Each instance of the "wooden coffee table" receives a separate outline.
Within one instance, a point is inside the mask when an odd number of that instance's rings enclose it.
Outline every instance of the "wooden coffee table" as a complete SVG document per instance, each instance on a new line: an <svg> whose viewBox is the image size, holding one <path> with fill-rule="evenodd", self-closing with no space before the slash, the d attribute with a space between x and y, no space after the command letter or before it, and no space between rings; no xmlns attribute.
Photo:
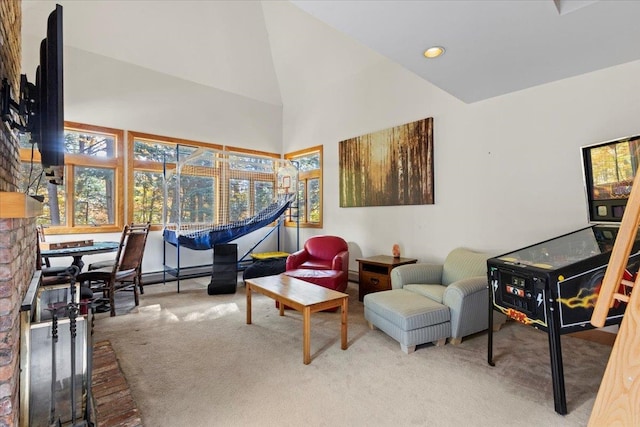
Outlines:
<svg viewBox="0 0 640 427"><path fill-rule="evenodd" d="M284 309L285 305L303 313L303 362L308 365L311 361L310 352L310 319L311 313L339 307L341 308L341 349L347 350L347 324L348 294L336 291L281 274L245 280L247 304L247 316L246 323L251 325L251 290L267 296L279 302L280 316L284 316Z"/></svg>

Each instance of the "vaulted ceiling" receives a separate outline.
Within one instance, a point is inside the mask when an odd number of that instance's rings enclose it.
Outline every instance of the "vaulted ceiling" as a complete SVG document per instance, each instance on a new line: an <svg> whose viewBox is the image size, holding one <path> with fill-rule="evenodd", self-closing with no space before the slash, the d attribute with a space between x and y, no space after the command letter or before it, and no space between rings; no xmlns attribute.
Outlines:
<svg viewBox="0 0 640 427"><path fill-rule="evenodd" d="M293 104L311 88L326 85L386 60L392 60L464 102L470 103L553 81L640 59L640 32L636 27L640 12L640 2L616 0L458 1L214 1L48 1L23 0L23 66L27 73L36 68L38 41L44 37L47 16L59 2L64 8L64 46L94 53L275 105ZM445 55L433 60L424 59L422 52L433 44L445 47Z"/></svg>

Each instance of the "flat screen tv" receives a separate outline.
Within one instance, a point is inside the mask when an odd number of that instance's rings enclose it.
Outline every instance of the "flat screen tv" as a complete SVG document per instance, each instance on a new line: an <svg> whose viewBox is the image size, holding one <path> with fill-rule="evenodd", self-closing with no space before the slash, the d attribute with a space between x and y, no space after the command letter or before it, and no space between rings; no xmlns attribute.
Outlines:
<svg viewBox="0 0 640 427"><path fill-rule="evenodd" d="M64 177L64 101L63 78L63 19L62 6L56 5L55 10L49 15L47 23L47 36L42 41L40 48L40 64L36 71L36 85L39 96L39 112L36 122L40 129L35 129L35 137L41 157L41 162L45 176L49 182L62 185Z"/></svg>
<svg viewBox="0 0 640 427"><path fill-rule="evenodd" d="M640 135L617 139L587 146L581 148L582 154L584 178L588 209L589 221L595 223L606 223L621 222L631 190L634 178L640 164Z"/></svg>

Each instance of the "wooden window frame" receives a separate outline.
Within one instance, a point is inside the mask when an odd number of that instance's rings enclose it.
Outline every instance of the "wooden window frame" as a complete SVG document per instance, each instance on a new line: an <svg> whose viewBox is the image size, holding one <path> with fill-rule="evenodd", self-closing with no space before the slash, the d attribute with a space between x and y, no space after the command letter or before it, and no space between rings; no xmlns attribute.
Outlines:
<svg viewBox="0 0 640 427"><path fill-rule="evenodd" d="M152 143L160 143L169 146L175 146L179 145L193 147L200 147L232 153L236 153L239 155L253 155L278 159L282 158L279 154L216 144L152 134L134 131L127 131L128 159L131 166L127 168L127 207L127 216L128 222L132 222L134 217L134 175L135 171L143 171L159 173L163 173L165 166L162 162L137 160L134 157L134 140L141 140ZM272 175L267 175L257 172L246 172L246 179L249 180L252 193L253 191L255 181L269 180ZM151 230L158 230L162 229L162 224L152 224ZM173 164L166 167L172 168ZM250 200L253 200L253 193Z"/></svg>
<svg viewBox="0 0 640 427"><path fill-rule="evenodd" d="M47 228L47 234L90 234L100 232L116 232L121 231L124 223L124 130L73 122L65 121L64 126L65 130L113 135L115 140L115 153L113 158L105 159L78 154L64 153L64 188L66 197L65 202L65 226L52 226ZM114 186L115 190L114 213L114 224L93 226L76 226L74 220L75 195L73 190L75 181L74 170L75 166L84 167L108 168L114 170ZM41 162L39 151L26 148L20 148L20 162L30 162L33 156L33 162Z"/></svg>
<svg viewBox="0 0 640 427"><path fill-rule="evenodd" d="M222 145L164 136L134 131L127 131L127 156L129 160L129 167L127 167L127 207L127 219L129 223L133 222L134 214L134 171L142 171L159 173L163 174L165 166L162 162L138 160L134 158L134 140L141 140L154 143L160 143L169 146L175 146L180 145L192 147L200 147L223 150ZM162 230L162 224L152 224L150 230ZM166 165L171 169L174 165Z"/></svg>
<svg viewBox="0 0 640 427"><path fill-rule="evenodd" d="M311 179L319 179L319 193L320 205L319 210L320 218L318 222L308 222L306 218L299 218L299 221L295 221L288 219L285 222L285 226L292 227L298 226L302 228L323 228L323 146L320 145L285 154L284 158L288 160L295 161L295 159L317 152L319 155L319 169L311 171L298 171L298 185L302 182L307 182ZM309 209L305 206L305 216L309 214ZM305 195L305 204L308 199L308 195ZM308 189L308 185L305 185L305 189Z"/></svg>

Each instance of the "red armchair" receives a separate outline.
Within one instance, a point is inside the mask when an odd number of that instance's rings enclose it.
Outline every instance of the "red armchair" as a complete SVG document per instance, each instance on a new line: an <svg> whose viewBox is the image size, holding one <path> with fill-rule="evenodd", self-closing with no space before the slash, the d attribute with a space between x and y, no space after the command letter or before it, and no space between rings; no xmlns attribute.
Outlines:
<svg viewBox="0 0 640 427"><path fill-rule="evenodd" d="M289 255L286 262L286 270L302 269L325 270L336 270L348 273L349 254L347 242L338 236L320 235L311 237L305 242L303 249Z"/></svg>
<svg viewBox="0 0 640 427"><path fill-rule="evenodd" d="M320 235L309 238L306 242L303 249L289 255L286 262L286 270L284 274L328 288L342 292L346 290L348 282L348 273L349 257L348 246L345 240L336 236Z"/></svg>

